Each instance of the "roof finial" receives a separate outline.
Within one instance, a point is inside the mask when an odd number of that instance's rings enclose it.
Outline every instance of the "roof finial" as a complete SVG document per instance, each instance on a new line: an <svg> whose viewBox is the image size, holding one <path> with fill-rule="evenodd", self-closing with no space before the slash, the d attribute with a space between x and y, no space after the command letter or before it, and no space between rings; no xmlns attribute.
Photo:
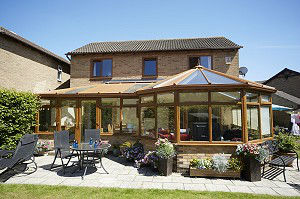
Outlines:
<svg viewBox="0 0 300 199"><path fill-rule="evenodd" d="M198 69L202 69L204 67L200 65L198 65L193 68Z"/></svg>

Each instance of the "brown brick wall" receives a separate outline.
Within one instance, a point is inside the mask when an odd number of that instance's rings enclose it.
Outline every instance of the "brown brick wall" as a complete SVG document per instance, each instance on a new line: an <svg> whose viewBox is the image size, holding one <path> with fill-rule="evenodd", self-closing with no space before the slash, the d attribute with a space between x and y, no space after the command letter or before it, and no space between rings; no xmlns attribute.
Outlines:
<svg viewBox="0 0 300 199"><path fill-rule="evenodd" d="M73 55L71 63L71 87L78 86L86 85L92 83L99 83L99 81L90 81L90 70L91 60L95 59L108 58L113 58L113 79L140 79L142 76L143 58L150 58L154 57L158 59L158 76L163 77L177 74L184 71L189 69L189 56L211 55L213 64L212 69L220 71L232 75L238 76L239 66L239 56L237 50L211 50L209 51L202 51L160 52L131 53L115 54L107 54L85 55ZM232 56L232 63L229 65L225 65L225 56Z"/></svg>
<svg viewBox="0 0 300 199"><path fill-rule="evenodd" d="M11 88L18 90L27 91L31 91L37 93L43 92L54 89L58 87L65 82L70 78L68 65L34 49L19 42L3 35L0 35L0 87ZM63 68L62 81L60 82L57 81L57 68L60 64Z"/></svg>

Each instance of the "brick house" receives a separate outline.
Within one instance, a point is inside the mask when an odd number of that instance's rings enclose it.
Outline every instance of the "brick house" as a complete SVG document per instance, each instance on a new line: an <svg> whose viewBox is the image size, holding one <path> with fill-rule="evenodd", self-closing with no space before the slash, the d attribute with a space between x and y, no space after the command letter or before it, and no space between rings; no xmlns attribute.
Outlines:
<svg viewBox="0 0 300 199"><path fill-rule="evenodd" d="M223 37L213 37L211 38L177 39L161 40L132 41L114 42L103 42L91 43L67 53L71 58L71 87L91 84L105 81L111 80L116 81L125 79L134 81L151 80L161 80L168 76L174 75L192 68L199 64L204 65L210 69L216 70L231 75L238 76L239 72L239 49L242 47ZM93 62L101 64L101 60L107 63L108 74L101 75L101 73L97 73L93 74ZM151 67L156 68L152 70Z"/></svg>
<svg viewBox="0 0 300 199"><path fill-rule="evenodd" d="M0 26L0 86L6 88L32 92L37 93L43 92L60 88L65 88L69 87L70 69L70 63L65 59L39 46L8 30Z"/></svg>
<svg viewBox="0 0 300 199"><path fill-rule="evenodd" d="M37 122L36 133L52 135L54 131L67 130L74 135L76 140L85 142L84 137L85 129L100 129L101 138L109 141L113 144L119 144L129 140L142 142L146 150L153 149L156 138L166 138L175 143L178 151L176 162L177 171L184 172L188 171L190 159L208 156L218 153L232 154L238 144L250 142L258 143L273 138L271 96L276 90L271 87L239 78L239 51L242 47L223 37L206 38L155 40L111 42L98 42L85 45L66 54L71 61L71 69L70 88L41 93L40 96L48 102L40 113Z"/></svg>

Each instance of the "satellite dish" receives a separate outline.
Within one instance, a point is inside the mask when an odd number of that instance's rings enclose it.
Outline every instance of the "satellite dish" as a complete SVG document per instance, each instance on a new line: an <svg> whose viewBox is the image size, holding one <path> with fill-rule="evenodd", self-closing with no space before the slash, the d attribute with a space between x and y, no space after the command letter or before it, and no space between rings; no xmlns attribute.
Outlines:
<svg viewBox="0 0 300 199"><path fill-rule="evenodd" d="M248 71L249 70L245 67L240 67L239 70L239 74L245 76Z"/></svg>

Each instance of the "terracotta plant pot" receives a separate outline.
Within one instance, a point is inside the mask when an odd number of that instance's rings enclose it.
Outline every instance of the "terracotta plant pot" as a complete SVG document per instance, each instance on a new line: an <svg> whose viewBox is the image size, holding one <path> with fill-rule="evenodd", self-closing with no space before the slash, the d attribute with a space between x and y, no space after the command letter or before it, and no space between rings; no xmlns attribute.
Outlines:
<svg viewBox="0 0 300 199"><path fill-rule="evenodd" d="M173 164L173 158L165 159L163 159L159 158L158 167L158 169L160 173L161 174L165 176L168 176L172 174Z"/></svg>
<svg viewBox="0 0 300 199"><path fill-rule="evenodd" d="M248 181L254 182L257 181L261 181L261 166L260 162L253 157L244 157L243 160L243 168L241 173L243 178Z"/></svg>

